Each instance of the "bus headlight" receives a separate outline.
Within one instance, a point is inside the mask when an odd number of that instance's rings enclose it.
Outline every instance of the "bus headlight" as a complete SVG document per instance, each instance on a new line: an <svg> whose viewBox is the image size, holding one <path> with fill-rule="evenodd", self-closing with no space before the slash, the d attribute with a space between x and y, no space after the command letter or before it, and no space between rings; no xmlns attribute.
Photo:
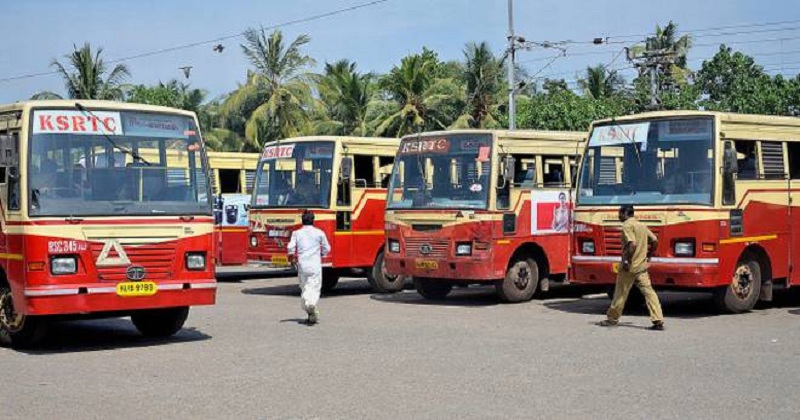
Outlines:
<svg viewBox="0 0 800 420"><path fill-rule="evenodd" d="M388 242L388 246L389 252L394 253L399 253L400 251L400 245L399 241L391 239L389 239Z"/></svg>
<svg viewBox="0 0 800 420"><path fill-rule="evenodd" d="M258 246L258 240L256 236L254 235L253 234L250 238L250 246L254 248Z"/></svg>
<svg viewBox="0 0 800 420"><path fill-rule="evenodd" d="M77 271L77 258L70 256L72 257L56 257L52 258L50 263L51 273L54 275L60 275L75 274Z"/></svg>
<svg viewBox="0 0 800 420"><path fill-rule="evenodd" d="M186 253L186 268L189 270L204 270L206 266L206 258L204 253Z"/></svg>
<svg viewBox="0 0 800 420"><path fill-rule="evenodd" d="M468 242L464 243L457 243L456 246L456 256L468 256L472 254L472 246L471 242Z"/></svg>
<svg viewBox="0 0 800 420"><path fill-rule="evenodd" d="M595 249L595 245L594 241L590 240L586 240L582 242L581 243L581 253L583 254L590 255L594 255L596 251Z"/></svg>
<svg viewBox="0 0 800 420"><path fill-rule="evenodd" d="M695 254L695 245L694 240L679 240L674 243L674 255L684 257L693 257Z"/></svg>

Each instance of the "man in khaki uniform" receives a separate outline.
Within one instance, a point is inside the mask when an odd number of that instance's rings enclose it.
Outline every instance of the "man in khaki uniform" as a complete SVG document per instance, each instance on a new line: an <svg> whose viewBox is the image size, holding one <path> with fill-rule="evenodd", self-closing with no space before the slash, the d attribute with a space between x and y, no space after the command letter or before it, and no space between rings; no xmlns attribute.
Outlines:
<svg viewBox="0 0 800 420"><path fill-rule="evenodd" d="M619 268L614 294L611 305L607 312L607 319L598 323L598 325L607 327L616 326L623 311L629 292L634 284L638 287L645 299L652 323L651 330L664 330L663 316L659 300L657 295L652 287L647 269L647 261L657 247L658 241L655 235L643 224L634 217L634 209L632 205L623 205L619 211L619 218L622 223L622 240L623 244L622 259Z"/></svg>

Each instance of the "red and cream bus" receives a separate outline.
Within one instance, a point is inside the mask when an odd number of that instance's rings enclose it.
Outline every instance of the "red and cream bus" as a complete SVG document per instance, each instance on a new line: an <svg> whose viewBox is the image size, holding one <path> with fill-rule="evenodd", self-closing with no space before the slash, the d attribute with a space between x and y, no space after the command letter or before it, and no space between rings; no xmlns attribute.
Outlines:
<svg viewBox="0 0 800 420"><path fill-rule="evenodd" d="M527 301L539 290L547 290L550 280L565 280L569 261L570 192L572 173L583 145L584 133L536 131L489 131L469 130L426 133L404 137L400 145L392 175L386 213L386 266L390 274L413 277L416 289L426 299L443 299L455 285L493 284L501 300L509 302Z"/></svg>
<svg viewBox="0 0 800 420"><path fill-rule="evenodd" d="M195 116L189 112L169 108L112 102L82 101L32 101L0 106L0 199L2 210L0 225L0 344L15 346L30 345L43 336L49 317L63 315L128 316L144 335L167 336L177 332L185 322L190 306L214 304L216 285L211 254L213 243L213 219L205 152Z"/></svg>
<svg viewBox="0 0 800 420"><path fill-rule="evenodd" d="M637 217L659 237L659 246L650 262L650 275L655 288L713 292L718 307L727 313L751 310L759 299L771 300L773 288L787 288L800 282L800 274L795 270L800 254L800 215L795 204L800 186L800 122L797 118L689 111L670 111L629 116L595 122L584 154L575 212L574 281L583 284L613 285L621 251L620 223L616 217L621 204L634 204Z"/></svg>
<svg viewBox="0 0 800 420"><path fill-rule="evenodd" d="M384 220L387 186L399 140L386 138L334 137L319 136L287 139L269 143L265 147L256 175L256 184L249 213L251 234L248 256L251 266L288 267L287 246L292 232L301 226L300 217L305 210L315 213L316 225L325 232L332 248L331 252L323 261L323 292L334 288L342 275L365 275L375 291L394 292L402 289L405 279L386 274L383 262Z"/></svg>

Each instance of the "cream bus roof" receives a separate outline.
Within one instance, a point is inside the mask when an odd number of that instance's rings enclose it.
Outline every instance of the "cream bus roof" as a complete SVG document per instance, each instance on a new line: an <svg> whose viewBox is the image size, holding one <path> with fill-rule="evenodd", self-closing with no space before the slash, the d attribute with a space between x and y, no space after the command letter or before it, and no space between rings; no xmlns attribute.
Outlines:
<svg viewBox="0 0 800 420"><path fill-rule="evenodd" d="M141 111L162 112L190 116L194 116L193 112L184 110L160 106L149 105L111 101L89 100L83 100L75 99L73 100L40 100L22 101L9 104L0 105L0 113L18 111L26 111L34 107L51 108L69 108L76 109L76 103L80 103L83 106L90 109L108 109L134 111Z"/></svg>
<svg viewBox="0 0 800 420"><path fill-rule="evenodd" d="M328 141L341 142L346 145L350 153L359 154L370 154L378 152L382 155L394 155L400 143L400 139L396 138L366 137L348 136L309 136L289 138L279 140L266 143L264 148L281 143L296 143L320 141Z"/></svg>
<svg viewBox="0 0 800 420"><path fill-rule="evenodd" d="M443 131L425 132L418 134L422 136L451 135L458 134L490 134L494 135L501 140L528 140L537 140L552 141L556 142L561 141L572 143L583 140L587 137L585 132L567 131L529 130L471 130L465 129L463 130L451 130ZM413 139L417 134L404 136L403 139Z"/></svg>
<svg viewBox="0 0 800 420"><path fill-rule="evenodd" d="M601 119L592 123L594 125L611 122L613 119L619 122L649 118L681 117L704 116L708 116L719 117L723 123L742 124L752 124L800 127L800 118L783 116L744 114L725 112L699 111L686 110L682 111L660 111L621 116L614 118Z"/></svg>

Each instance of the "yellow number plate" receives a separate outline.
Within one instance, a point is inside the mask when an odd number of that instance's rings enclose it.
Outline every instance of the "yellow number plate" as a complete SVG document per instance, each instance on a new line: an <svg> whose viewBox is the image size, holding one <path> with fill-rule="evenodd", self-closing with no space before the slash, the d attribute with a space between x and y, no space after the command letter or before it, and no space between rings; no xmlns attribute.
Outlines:
<svg viewBox="0 0 800 420"><path fill-rule="evenodd" d="M619 273L620 269L620 263L613 263L612 266L612 272L616 274Z"/></svg>
<svg viewBox="0 0 800 420"><path fill-rule="evenodd" d="M417 269L438 269L438 262L434 260L416 260L415 264Z"/></svg>
<svg viewBox="0 0 800 420"><path fill-rule="evenodd" d="M271 263L273 266L280 267L285 267L289 266L289 264L288 257L284 256L272 256L271 259Z"/></svg>
<svg viewBox="0 0 800 420"><path fill-rule="evenodd" d="M116 290L117 295L124 297L128 297L151 296L157 293L158 287L154 282L125 282L121 283L117 283Z"/></svg>

